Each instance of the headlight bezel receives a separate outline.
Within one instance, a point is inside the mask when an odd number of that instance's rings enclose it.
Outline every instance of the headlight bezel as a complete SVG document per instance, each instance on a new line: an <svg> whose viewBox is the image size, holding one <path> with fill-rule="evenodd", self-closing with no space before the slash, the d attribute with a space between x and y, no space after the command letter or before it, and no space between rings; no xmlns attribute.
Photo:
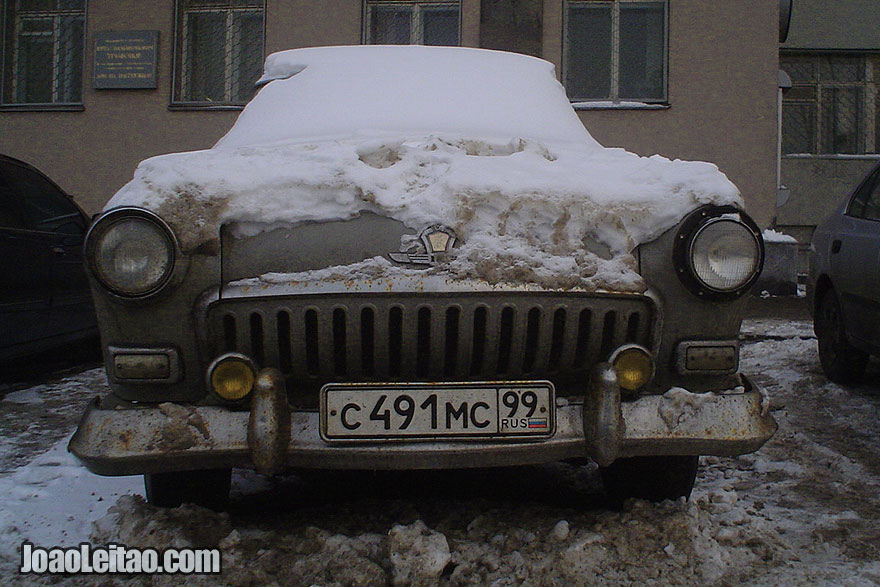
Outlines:
<svg viewBox="0 0 880 587"><path fill-rule="evenodd" d="M729 301L740 297L749 291L762 272L765 256L765 248L760 229L754 221L740 209L734 206L713 206L709 205L697 209L683 220L676 234L673 250L673 259L676 273L679 279L688 290L702 299L717 301ZM694 245L698 238L705 230L718 222L731 222L742 228L751 238L755 246L756 257L753 271L746 280L729 289L715 287L701 279L694 265L693 257Z"/></svg>
<svg viewBox="0 0 880 587"><path fill-rule="evenodd" d="M104 290L116 298L122 300L143 300L157 295L167 287L179 270L182 256L178 240L172 229L160 216L149 210L136 207L121 207L105 212L92 224L85 238L85 258L91 274ZM135 220L150 223L166 241L169 251L168 265L161 277L147 287L137 291L129 291L108 280L99 267L98 248L103 238L118 224L130 220Z"/></svg>

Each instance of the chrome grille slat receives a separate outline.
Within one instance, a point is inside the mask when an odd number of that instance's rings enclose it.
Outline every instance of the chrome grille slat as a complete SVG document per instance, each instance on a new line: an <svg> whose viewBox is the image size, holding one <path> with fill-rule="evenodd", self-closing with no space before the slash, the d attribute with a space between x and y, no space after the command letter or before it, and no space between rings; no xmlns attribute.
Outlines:
<svg viewBox="0 0 880 587"><path fill-rule="evenodd" d="M527 325L527 318L530 308L525 308L521 309L513 307L513 322L510 363L508 367L508 376L516 378L521 378L523 374L523 366L525 354L526 331Z"/></svg>
<svg viewBox="0 0 880 587"><path fill-rule="evenodd" d="M501 315L502 307L489 307L486 307L486 321L485 336L483 339L484 348L482 364L478 376L485 378L489 378L491 373L495 373L497 369L499 353Z"/></svg>
<svg viewBox="0 0 880 587"><path fill-rule="evenodd" d="M418 307L403 308L403 329L402 360L401 370L403 379L410 380L417 380L416 367L418 348Z"/></svg>
<svg viewBox="0 0 880 587"><path fill-rule="evenodd" d="M539 372L544 373L548 371L552 348L553 332L553 320L556 307L539 307L541 314L539 321L539 332L534 364L529 373Z"/></svg>
<svg viewBox="0 0 880 587"><path fill-rule="evenodd" d="M318 357L319 373L323 375L334 375L334 370L333 351L334 347L333 330L333 323L332 318L333 306L323 308L319 309L317 316L318 320Z"/></svg>
<svg viewBox="0 0 880 587"><path fill-rule="evenodd" d="M204 319L206 354L209 360L231 349L251 356L261 345L264 365L280 367L292 382L315 388L328 381L351 381L486 380L510 378L548 378L561 385L583 386L589 366L608 357L602 354L628 341L651 347L655 323L655 306L649 298L636 296L588 296L519 292L515 294L437 294L414 297L391 294L347 294L223 299L211 304ZM481 312L485 315L485 332L477 332L475 325ZM251 341L253 327L260 340ZM428 364L419 369L419 357ZM392 328L399 330L399 338L392 334Z"/></svg>

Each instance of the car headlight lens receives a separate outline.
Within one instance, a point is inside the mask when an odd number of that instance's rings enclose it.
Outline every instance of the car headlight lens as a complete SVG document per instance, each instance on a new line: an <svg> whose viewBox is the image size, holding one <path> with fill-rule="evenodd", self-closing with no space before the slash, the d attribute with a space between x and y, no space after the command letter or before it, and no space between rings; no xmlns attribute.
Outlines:
<svg viewBox="0 0 880 587"><path fill-rule="evenodd" d="M692 269L697 279L710 289L722 292L734 291L744 286L760 270L761 250L758 240L750 229L740 222L732 219L718 219L702 226L692 240L690 256Z"/></svg>
<svg viewBox="0 0 880 587"><path fill-rule="evenodd" d="M693 293L706 299L723 300L735 298L747 292L760 274L764 259L764 246L760 230L753 220L740 210L732 206L705 206L693 212L683 220L676 235L673 250L673 259L677 274L683 284Z"/></svg>
<svg viewBox="0 0 880 587"><path fill-rule="evenodd" d="M162 288L171 276L175 260L175 243L169 230L159 219L145 213L128 214L121 212L98 221L90 233L87 248L87 253L94 275L102 285L115 294L127 297L142 297L155 292Z"/></svg>

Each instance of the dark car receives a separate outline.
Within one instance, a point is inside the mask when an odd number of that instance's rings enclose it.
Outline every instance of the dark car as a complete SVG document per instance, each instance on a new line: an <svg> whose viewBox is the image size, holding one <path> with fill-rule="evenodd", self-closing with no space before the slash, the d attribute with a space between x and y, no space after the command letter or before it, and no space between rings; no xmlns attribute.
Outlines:
<svg viewBox="0 0 880 587"><path fill-rule="evenodd" d="M80 339L97 336L97 324L83 261L82 247L89 219L68 194L34 167L11 157L0 155L0 256L3 260L0 283L0 361L4 362Z"/></svg>
<svg viewBox="0 0 880 587"><path fill-rule="evenodd" d="M864 373L869 354L880 354L880 163L878 163L852 193L844 200L839 208L818 226L813 236L810 253L810 278L807 289L809 306L813 314L821 365L827 377L835 382L850 383L859 380Z"/></svg>

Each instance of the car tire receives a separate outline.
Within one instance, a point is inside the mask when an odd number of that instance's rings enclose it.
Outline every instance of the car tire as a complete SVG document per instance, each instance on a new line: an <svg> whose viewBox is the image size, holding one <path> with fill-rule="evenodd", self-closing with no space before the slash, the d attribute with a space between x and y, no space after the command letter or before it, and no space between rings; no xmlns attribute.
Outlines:
<svg viewBox="0 0 880 587"><path fill-rule="evenodd" d="M607 497L612 505L619 508L626 499L635 498L656 502L669 499L674 501L680 497L689 498L694 485L699 461L699 456L651 456L618 459L609 466L600 468L600 472Z"/></svg>
<svg viewBox="0 0 880 587"><path fill-rule="evenodd" d="M148 474L144 475L146 497L149 504L159 507L176 507L184 503L192 503L218 511L224 509L228 501L231 479L231 469L214 469L208 470L186 471Z"/></svg>
<svg viewBox="0 0 880 587"><path fill-rule="evenodd" d="M822 295L816 310L814 326L818 341L818 349L821 367L827 378L836 383L854 383L859 381L864 374L868 358L868 354L854 347L848 342L840 304L836 294L833 289L828 289Z"/></svg>

